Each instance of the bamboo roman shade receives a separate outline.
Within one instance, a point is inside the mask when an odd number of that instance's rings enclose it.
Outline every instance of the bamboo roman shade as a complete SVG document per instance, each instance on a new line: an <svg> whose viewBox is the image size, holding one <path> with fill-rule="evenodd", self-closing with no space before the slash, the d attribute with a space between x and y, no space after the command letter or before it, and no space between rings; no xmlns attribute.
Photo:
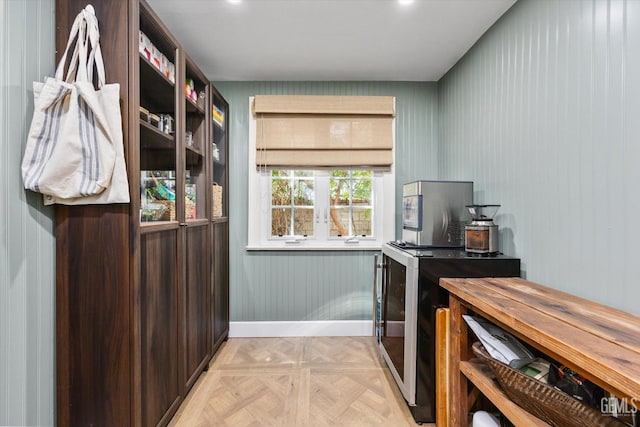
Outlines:
<svg viewBox="0 0 640 427"><path fill-rule="evenodd" d="M393 161L393 134L394 98L382 96L288 96L267 95L254 97L253 111L256 117L256 167L306 168L319 167L341 167L358 168L362 167L389 168Z"/></svg>

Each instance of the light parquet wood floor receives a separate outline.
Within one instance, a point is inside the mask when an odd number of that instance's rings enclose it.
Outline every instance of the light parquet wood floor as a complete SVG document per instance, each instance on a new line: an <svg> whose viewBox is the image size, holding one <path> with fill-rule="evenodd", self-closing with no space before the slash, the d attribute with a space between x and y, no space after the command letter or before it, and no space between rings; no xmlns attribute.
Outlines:
<svg viewBox="0 0 640 427"><path fill-rule="evenodd" d="M231 338L225 343L211 363L208 371L204 372L169 425L173 427L227 426L231 427L262 426L416 426L384 362L379 355L374 338L370 337L300 337L296 338Z"/></svg>

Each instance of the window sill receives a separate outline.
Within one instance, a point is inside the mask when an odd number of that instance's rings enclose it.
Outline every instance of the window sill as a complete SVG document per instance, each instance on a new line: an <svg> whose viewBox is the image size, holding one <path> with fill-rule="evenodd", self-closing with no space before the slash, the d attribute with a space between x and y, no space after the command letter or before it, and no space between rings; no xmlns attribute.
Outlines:
<svg viewBox="0 0 640 427"><path fill-rule="evenodd" d="M349 245L345 244L344 246L298 245L279 245L275 246L257 245L249 245L245 246L245 251L380 251L383 247L379 244L357 245Z"/></svg>

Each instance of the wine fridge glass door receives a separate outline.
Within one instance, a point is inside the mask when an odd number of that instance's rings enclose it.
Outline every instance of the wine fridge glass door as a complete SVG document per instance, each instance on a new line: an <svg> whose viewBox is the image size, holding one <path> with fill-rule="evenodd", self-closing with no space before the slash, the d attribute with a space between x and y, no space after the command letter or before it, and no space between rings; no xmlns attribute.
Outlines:
<svg viewBox="0 0 640 427"><path fill-rule="evenodd" d="M415 405L416 376L416 352L417 338L416 334L418 263L418 259L394 248L389 248L387 244L383 249L382 311L381 352L396 382L408 404Z"/></svg>

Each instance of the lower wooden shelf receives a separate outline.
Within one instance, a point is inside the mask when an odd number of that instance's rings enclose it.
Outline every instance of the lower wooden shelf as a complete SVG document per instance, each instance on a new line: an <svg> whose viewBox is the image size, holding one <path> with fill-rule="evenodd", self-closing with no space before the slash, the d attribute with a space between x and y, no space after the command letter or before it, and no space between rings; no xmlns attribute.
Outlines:
<svg viewBox="0 0 640 427"><path fill-rule="evenodd" d="M481 392L485 396L499 409L501 413L509 419L514 425L526 427L535 426L544 426L549 427L549 425L523 409L519 406L511 401L507 395L502 390L499 385L495 382L490 368L482 363L477 363L469 361L460 361L460 370L464 376L476 386Z"/></svg>

